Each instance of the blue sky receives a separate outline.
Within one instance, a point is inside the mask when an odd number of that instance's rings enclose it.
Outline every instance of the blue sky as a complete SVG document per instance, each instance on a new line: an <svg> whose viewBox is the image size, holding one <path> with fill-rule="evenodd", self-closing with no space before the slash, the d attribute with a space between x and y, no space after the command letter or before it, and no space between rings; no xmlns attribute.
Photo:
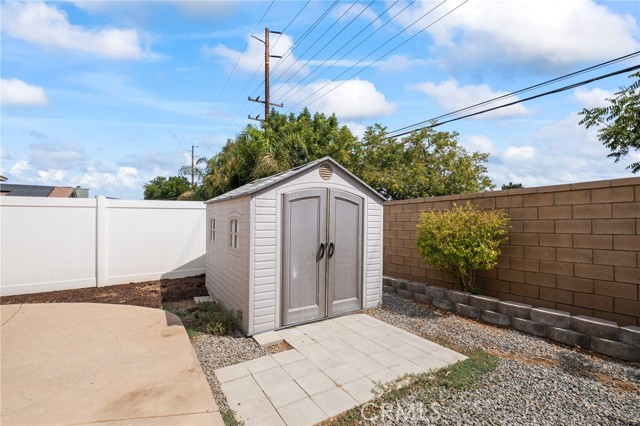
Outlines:
<svg viewBox="0 0 640 426"><path fill-rule="evenodd" d="M265 14L272 2L162 1L2 2L1 67L2 87L0 173L10 178L8 182L90 187L90 194L142 199L142 185L156 175L173 175L188 162L192 143L200 156L212 156L248 122L246 114L260 114L261 106L245 101L263 92L263 45L249 36L264 37L264 26L277 31L287 30L283 36L271 35L272 54L285 56L271 61L272 102L284 102L283 112L298 112L305 106L329 114L334 113L359 136L369 124L380 123L393 130L640 50L640 8L636 1L546 0L449 0L442 2L384 2L276 1ZM491 153L487 171L497 186L512 181L534 186L632 176L625 166L635 158L615 164L592 131L578 126L580 109L599 105L619 87L630 82L624 74L571 90L439 127L443 130L460 132L460 141L468 149ZM636 57L543 89L551 89L640 63ZM439 4L433 12L417 20Z"/></svg>

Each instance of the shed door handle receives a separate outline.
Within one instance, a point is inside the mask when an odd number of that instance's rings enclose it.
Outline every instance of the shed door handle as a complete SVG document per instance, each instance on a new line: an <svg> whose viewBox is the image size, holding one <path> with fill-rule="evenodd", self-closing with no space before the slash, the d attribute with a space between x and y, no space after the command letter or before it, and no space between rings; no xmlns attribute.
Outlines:
<svg viewBox="0 0 640 426"><path fill-rule="evenodd" d="M322 243L320 245L320 252L318 260L320 260L324 257L325 251L325 245L326 244Z"/></svg>
<svg viewBox="0 0 640 426"><path fill-rule="evenodd" d="M328 252L328 258L330 258L332 257L334 253L335 247L333 242L332 241L329 245Z"/></svg>

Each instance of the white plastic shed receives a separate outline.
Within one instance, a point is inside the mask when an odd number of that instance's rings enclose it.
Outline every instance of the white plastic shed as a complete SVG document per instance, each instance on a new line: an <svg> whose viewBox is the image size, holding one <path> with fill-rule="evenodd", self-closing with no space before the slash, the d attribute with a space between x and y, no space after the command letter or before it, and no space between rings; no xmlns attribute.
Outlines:
<svg viewBox="0 0 640 426"><path fill-rule="evenodd" d="M382 297L383 197L332 159L325 157L289 171L255 181L207 201L208 236L207 243L206 285L210 295L225 307L242 312L241 330L250 335L378 306Z"/></svg>

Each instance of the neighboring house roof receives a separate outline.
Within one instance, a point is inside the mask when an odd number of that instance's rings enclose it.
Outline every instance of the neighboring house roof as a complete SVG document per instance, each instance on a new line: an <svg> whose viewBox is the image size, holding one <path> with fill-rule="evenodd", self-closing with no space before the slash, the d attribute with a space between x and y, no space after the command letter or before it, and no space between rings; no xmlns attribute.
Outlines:
<svg viewBox="0 0 640 426"><path fill-rule="evenodd" d="M298 167L286 171L278 174L263 178L257 180L218 196L205 202L206 204L210 204L222 201L241 197L255 193L273 186L284 181L294 177L310 169L319 164L327 162L335 166L350 176L363 186L374 195L385 201L384 197L338 163L330 157L327 156Z"/></svg>
<svg viewBox="0 0 640 426"><path fill-rule="evenodd" d="M58 187L50 186L32 185L12 184L0 183L0 194L4 196L15 196L38 197L48 197L69 198L76 197L75 192L73 187Z"/></svg>
<svg viewBox="0 0 640 426"><path fill-rule="evenodd" d="M54 187L54 188L48 196L49 197L69 198L74 197L76 196L74 188L68 187Z"/></svg>

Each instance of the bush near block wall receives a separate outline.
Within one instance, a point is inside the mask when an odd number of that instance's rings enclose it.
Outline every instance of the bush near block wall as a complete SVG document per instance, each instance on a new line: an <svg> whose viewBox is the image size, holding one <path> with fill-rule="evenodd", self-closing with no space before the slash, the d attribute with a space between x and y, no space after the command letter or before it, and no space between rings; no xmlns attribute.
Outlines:
<svg viewBox="0 0 640 426"><path fill-rule="evenodd" d="M450 209L454 202L460 204L468 201L484 209L505 209L510 216L512 229L496 268L478 273L482 293L493 297L563 310L576 314L583 314L615 321L622 325L640 325L640 177L622 179L439 197L385 202L384 229L384 274L452 288L456 285L453 278L424 263L417 250L415 238L419 212L430 209L439 210Z"/></svg>

